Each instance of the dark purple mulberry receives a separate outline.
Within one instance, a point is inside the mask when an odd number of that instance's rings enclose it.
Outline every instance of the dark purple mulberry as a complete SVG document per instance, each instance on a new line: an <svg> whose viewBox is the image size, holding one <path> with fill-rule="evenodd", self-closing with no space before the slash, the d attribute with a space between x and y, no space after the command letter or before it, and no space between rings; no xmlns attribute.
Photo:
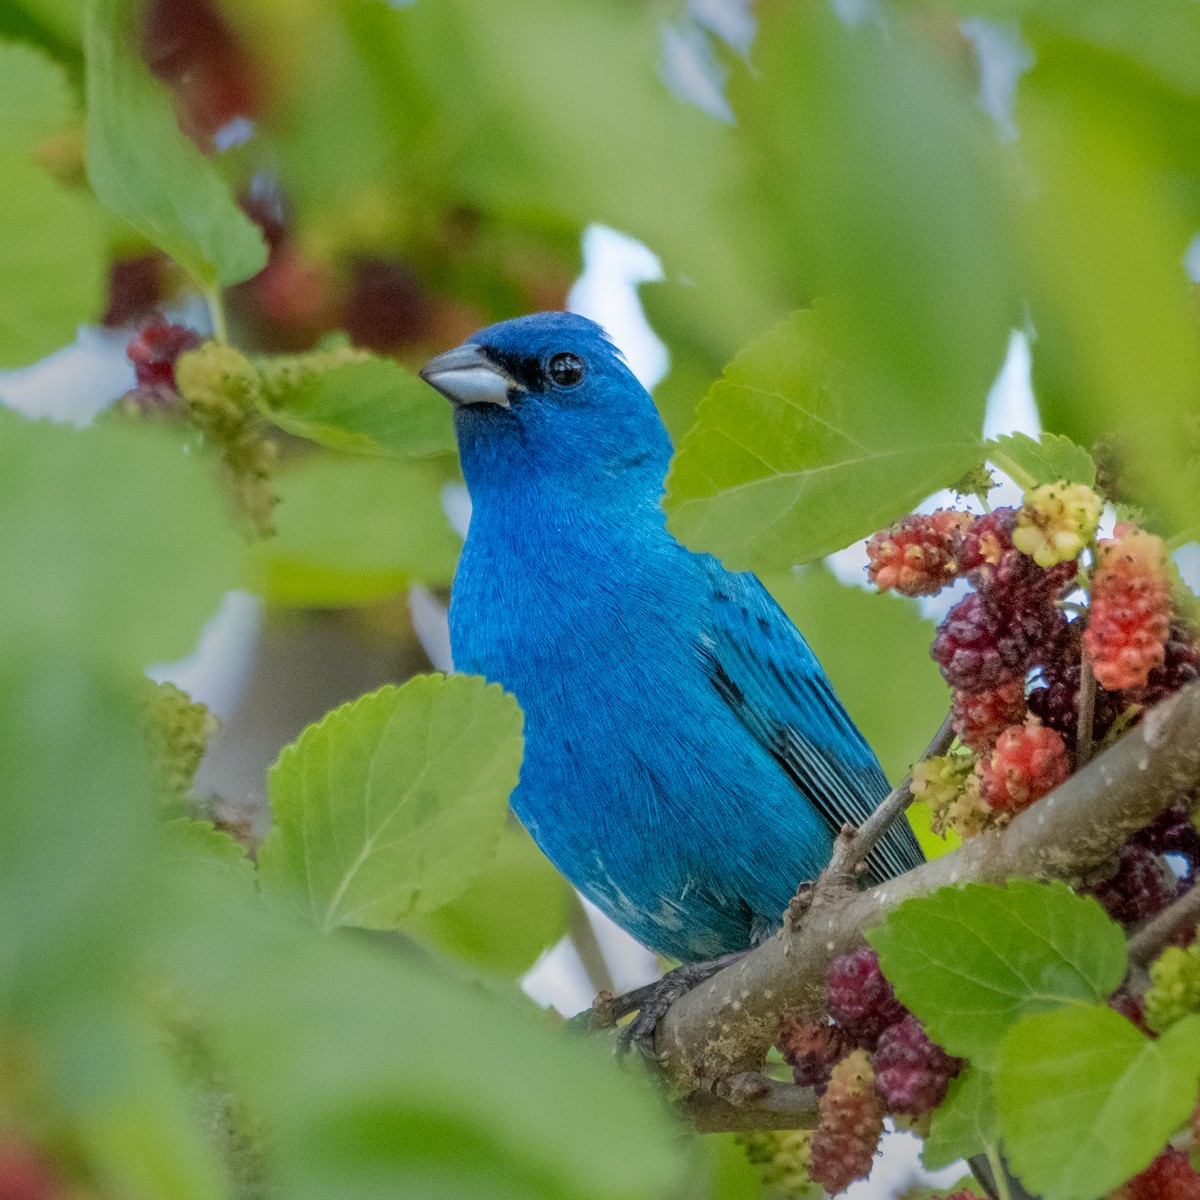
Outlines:
<svg viewBox="0 0 1200 1200"><path fill-rule="evenodd" d="M831 1017L855 1043L865 1046L872 1046L884 1029L902 1020L908 1012L896 998L891 985L881 971L877 954L871 949L865 947L837 958L830 965L827 982L828 1011Z"/></svg>
<svg viewBox="0 0 1200 1200"><path fill-rule="evenodd" d="M1059 661L1043 664L1041 673L1044 686L1032 690L1027 699L1028 707L1045 725L1061 734L1069 747L1074 745L1078 723L1078 709L1080 692L1081 668L1079 664ZM1109 692L1098 685L1095 689L1095 703L1093 719L1093 740L1100 740L1105 736L1126 706L1119 695Z"/></svg>
<svg viewBox="0 0 1200 1200"><path fill-rule="evenodd" d="M962 1060L950 1056L928 1037L922 1024L915 1016L910 1015L882 1033L873 1058L876 1091L888 1112L916 1116L926 1113L937 1107L944 1098L950 1082L962 1069Z"/></svg>
<svg viewBox="0 0 1200 1200"><path fill-rule="evenodd" d="M1042 602L995 609L988 607L979 593L971 593L958 602L949 612L937 632L931 652L948 683L961 691L980 692L1022 679L1030 666L1054 656L1069 634L1064 614L1048 598Z"/></svg>
<svg viewBox="0 0 1200 1200"><path fill-rule="evenodd" d="M1175 898L1178 890L1177 881L1158 855L1143 845L1129 843L1120 850L1116 872L1091 892L1113 919L1127 925L1139 923L1157 914Z"/></svg>

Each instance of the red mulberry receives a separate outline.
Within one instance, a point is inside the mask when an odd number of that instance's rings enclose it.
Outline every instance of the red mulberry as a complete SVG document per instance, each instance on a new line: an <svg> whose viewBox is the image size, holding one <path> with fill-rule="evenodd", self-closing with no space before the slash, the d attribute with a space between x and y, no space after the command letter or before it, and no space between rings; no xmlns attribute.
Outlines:
<svg viewBox="0 0 1200 1200"><path fill-rule="evenodd" d="M833 1067L850 1048L845 1031L822 1018L805 1015L786 1018L781 1022L776 1044L784 1058L793 1069L794 1082L799 1086L823 1090L828 1082Z"/></svg>
<svg viewBox="0 0 1200 1200"><path fill-rule="evenodd" d="M1117 526L1115 538L1102 541L1092 582L1090 616L1083 640L1098 683L1110 690L1146 687L1152 670L1165 666L1165 643L1170 632L1171 584L1162 540L1127 523Z"/></svg>
<svg viewBox="0 0 1200 1200"><path fill-rule="evenodd" d="M928 1037L922 1024L916 1017L909 1015L901 1022L883 1031L873 1058L876 1091L889 1113L920 1116L937 1107L944 1098L950 1082L962 1069L962 1060L950 1056Z"/></svg>
<svg viewBox="0 0 1200 1200"><path fill-rule="evenodd" d="M1024 720L1027 713L1023 682L1019 680L1013 680L993 688L978 692L954 692L951 713L952 727L964 745L979 753L986 753L992 749L998 736L1007 728Z"/></svg>
<svg viewBox="0 0 1200 1200"><path fill-rule="evenodd" d="M913 514L869 539L866 547L869 561L868 578L882 591L895 590L907 596L934 595L956 577L955 545L957 536L971 520L970 514L948 509L941 509L927 515Z"/></svg>
<svg viewBox="0 0 1200 1200"><path fill-rule="evenodd" d="M175 392L175 362L181 354L200 345L202 340L195 331L183 326L169 324L159 316L141 325L136 338L127 347L127 357L134 367L139 388Z"/></svg>
<svg viewBox="0 0 1200 1200"><path fill-rule="evenodd" d="M990 758L979 763L981 795L985 802L998 811L1014 813L1023 809L1051 791L1070 775L1070 762L1063 739L1057 732L1031 719L1027 724L1012 727L1001 734Z"/></svg>
<svg viewBox="0 0 1200 1200"><path fill-rule="evenodd" d="M1171 629L1164 647L1164 662L1151 670L1145 685L1128 690L1124 694L1130 701L1149 707L1159 702L1200 676L1200 650L1191 631L1175 624Z"/></svg>
<svg viewBox="0 0 1200 1200"><path fill-rule="evenodd" d="M869 1174L883 1129L883 1111L875 1091L873 1073L866 1050L858 1049L834 1066L827 1090L820 1100L820 1122L813 1136L811 1176L832 1195L842 1192L853 1182Z"/></svg>
<svg viewBox="0 0 1200 1200"><path fill-rule="evenodd" d="M1123 1200L1200 1200L1200 1175L1192 1167L1187 1155L1176 1149L1169 1147L1162 1151L1146 1169L1126 1183L1115 1195L1121 1196Z"/></svg>
<svg viewBox="0 0 1200 1200"><path fill-rule="evenodd" d="M877 954L866 946L833 960L828 973L827 992L829 1014L853 1041L866 1046L872 1046L882 1031L903 1019L907 1011L896 998L891 985L881 971Z"/></svg>

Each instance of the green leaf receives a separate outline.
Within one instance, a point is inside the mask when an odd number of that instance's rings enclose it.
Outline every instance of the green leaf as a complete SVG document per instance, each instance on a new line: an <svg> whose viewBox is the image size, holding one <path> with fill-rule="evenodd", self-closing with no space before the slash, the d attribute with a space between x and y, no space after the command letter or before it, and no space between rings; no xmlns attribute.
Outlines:
<svg viewBox="0 0 1200 1200"><path fill-rule="evenodd" d="M923 1020L931 1037L951 1054L967 1057L979 1068L995 1069L1002 1033L1021 1017L1075 1003L1103 1001L1122 981L1127 963L1124 934L1092 898L1078 896L1063 884L1014 880L1004 887L979 884L942 889L930 896L909 899L868 934L868 941L879 953L881 965L901 1001Z"/></svg>
<svg viewBox="0 0 1200 1200"><path fill-rule="evenodd" d="M294 387L272 392L263 410L268 419L287 431L333 449L354 453L420 458L453 451L455 443L450 405L414 374L389 359L375 358L348 363L301 378Z"/></svg>
<svg viewBox="0 0 1200 1200"><path fill-rule="evenodd" d="M503 975L518 976L533 965L540 954L566 934L569 920L569 885L520 825L511 820L505 824L493 861L457 898L429 913L413 913L402 923L405 931L468 963Z"/></svg>
<svg viewBox="0 0 1200 1200"><path fill-rule="evenodd" d="M428 467L370 458L351 458L321 453L309 456L280 471L272 482L281 502L274 516L278 535L254 548L263 591L272 602L308 606L338 606L368 602L394 593L417 581L433 586L450 583L462 540L452 531L441 504L442 477Z"/></svg>
<svg viewBox="0 0 1200 1200"><path fill-rule="evenodd" d="M1036 45L1037 65L1021 83L1018 112L1023 156L1037 183L1023 192L1019 215L1027 242L1031 318L1039 334L1034 355L1034 384L1045 423L1087 445L1117 429L1130 447L1122 477L1133 495L1161 510L1178 529L1200 520L1191 423L1195 413L1195 381L1200 375L1200 334L1182 258L1196 227L1196 196L1200 187L1200 108L1194 88L1187 95L1111 51L1048 33ZM1164 13L1191 9L1186 23L1198 27L1193 6L1164 3Z"/></svg>
<svg viewBox="0 0 1200 1200"><path fill-rule="evenodd" d="M271 1130L272 1193L298 1200L332 1197L544 1197L548 1200L656 1200L681 1193L679 1128L642 1073L621 1072L599 1045L569 1036L526 1003L498 1003L494 995L462 984L454 972L428 969L427 960L358 938L325 938L230 892L208 874L188 880L192 920L166 960L173 979L193 1011L203 1013L217 1067L225 1080Z"/></svg>
<svg viewBox="0 0 1200 1200"><path fill-rule="evenodd" d="M985 1152L988 1147L996 1144L998 1135L993 1075L977 1067L969 1065L950 1085L946 1098L932 1116L929 1133L923 1141L922 1162L927 1170L939 1170L957 1161Z"/></svg>
<svg viewBox="0 0 1200 1200"><path fill-rule="evenodd" d="M73 117L74 99L65 69L43 52L25 43L0 41L0 151L14 150L26 154L45 138L61 129Z"/></svg>
<svg viewBox="0 0 1200 1200"><path fill-rule="evenodd" d="M49 636L40 644L0 645L0 819L0 908L21 918L0 923L0 1010L38 1020L46 1008L100 995L124 977L149 926L146 914L154 908L157 885L152 799L134 690L115 683L107 671L88 662L74 646L57 646Z"/></svg>
<svg viewBox="0 0 1200 1200"><path fill-rule="evenodd" d="M798 571L765 575L762 580L803 634L829 674L836 691L879 758L889 778L898 782L927 744L949 709L950 694L928 651L935 632L934 623L923 618L915 603L893 595L880 595L840 583L826 567L814 565ZM887 661L889 676L904 680L903 701L879 686L879 665Z"/></svg>
<svg viewBox="0 0 1200 1200"><path fill-rule="evenodd" d="M960 477L979 457L979 439L955 429L952 420L935 423L892 392L866 390L826 348L826 308L797 312L744 348L701 402L696 423L678 448L668 477L666 502L671 530L692 547L717 553L732 569L783 567L821 557L879 529L932 492Z"/></svg>
<svg viewBox="0 0 1200 1200"><path fill-rule="evenodd" d="M1022 478L1014 478L1022 487L1029 488L1057 482L1081 483L1093 488L1096 480L1096 467L1090 453L1064 436L1044 432L1038 441L1023 433L1001 436L984 444L984 451L997 465L1011 474L1014 465Z"/></svg>
<svg viewBox="0 0 1200 1200"><path fill-rule="evenodd" d="M191 650L203 622L215 612L225 591L239 582L243 551L206 462L157 429L108 425L79 430L0 413L0 561L19 586L5 589L0 605L0 647L33 641L68 646L90 659L104 659L140 669L150 662L174 660Z"/></svg>
<svg viewBox="0 0 1200 1200"><path fill-rule="evenodd" d="M237 206L229 189L212 165L178 127L167 91L155 81L141 58L137 0L89 0L85 20L85 50L87 62L87 166L89 179L99 200L185 268L205 291L240 282L257 273L266 264L267 248L258 229Z"/></svg>
<svg viewBox="0 0 1200 1200"><path fill-rule="evenodd" d="M987 392L1004 359L1011 328L1021 321L1023 294L1012 267L1015 247L997 141L981 114L966 73L955 69L909 5L890 6L885 21L843 22L830 4L779 5L762 13L751 70L736 72L729 91L747 149L749 180L770 204L776 272L790 270L811 295L833 303L822 344L862 381L854 400L869 406L875 427L887 430L898 444L939 446L979 434Z"/></svg>
<svg viewBox="0 0 1200 1200"><path fill-rule="evenodd" d="M229 834L216 828L211 822L184 818L178 818L165 823L163 829L166 853L173 870L197 870L210 871L225 886L248 895L254 890L256 877L255 867L244 846Z"/></svg>
<svg viewBox="0 0 1200 1200"><path fill-rule="evenodd" d="M1027 1017L1008 1030L1002 1044L995 1090L1006 1156L1028 1190L1051 1200L1095 1200L1145 1168L1186 1120L1195 1105L1200 1069L1200 1017L1186 1017L1157 1040L1148 1039L1129 1021L1106 1007L1073 1005L1059 1011Z"/></svg>
<svg viewBox="0 0 1200 1200"><path fill-rule="evenodd" d="M4 180L0 198L0 368L26 365L73 341L79 324L95 318L103 307L106 270L104 236L98 208L86 193L67 189L11 148L0 147L0 175Z"/></svg>
<svg viewBox="0 0 1200 1200"><path fill-rule="evenodd" d="M522 715L513 697L475 676L416 676L401 687L386 686L330 713L283 751L268 775L274 824L258 855L262 881L281 892L290 892L322 930L344 925L390 930L412 910L431 910L453 899L482 871L494 853L522 756Z"/></svg>
<svg viewBox="0 0 1200 1200"><path fill-rule="evenodd" d="M232 1193L214 1142L201 1124L196 1097L164 1053L159 1032L131 1016L94 1008L87 1012L70 1014L75 1020L52 1029L57 1082L77 1140L89 1168L108 1194L142 1198L170 1196L179 1200L226 1200Z"/></svg>

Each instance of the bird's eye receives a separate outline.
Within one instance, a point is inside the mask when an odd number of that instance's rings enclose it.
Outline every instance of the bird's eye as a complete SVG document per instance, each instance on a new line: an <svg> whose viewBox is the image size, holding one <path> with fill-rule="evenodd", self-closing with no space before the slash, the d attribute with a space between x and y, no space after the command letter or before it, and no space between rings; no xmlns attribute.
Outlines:
<svg viewBox="0 0 1200 1200"><path fill-rule="evenodd" d="M585 363L578 355L568 352L560 352L551 357L547 365L547 372L552 382L561 387L570 387L580 382L585 374Z"/></svg>

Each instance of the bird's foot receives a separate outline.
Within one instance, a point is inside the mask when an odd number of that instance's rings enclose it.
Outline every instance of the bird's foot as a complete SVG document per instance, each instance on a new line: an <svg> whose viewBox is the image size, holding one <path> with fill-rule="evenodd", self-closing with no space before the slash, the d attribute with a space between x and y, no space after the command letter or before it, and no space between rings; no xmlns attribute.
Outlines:
<svg viewBox="0 0 1200 1200"><path fill-rule="evenodd" d="M636 1011L636 1017L622 1028L619 1040L619 1053L625 1053L632 1047L637 1049L647 1058L654 1059L653 1040L657 1024L675 1001L718 972L742 958L747 951L739 951L705 962L684 964L670 971L660 980L615 998L611 1001L613 1015L618 1019Z"/></svg>

